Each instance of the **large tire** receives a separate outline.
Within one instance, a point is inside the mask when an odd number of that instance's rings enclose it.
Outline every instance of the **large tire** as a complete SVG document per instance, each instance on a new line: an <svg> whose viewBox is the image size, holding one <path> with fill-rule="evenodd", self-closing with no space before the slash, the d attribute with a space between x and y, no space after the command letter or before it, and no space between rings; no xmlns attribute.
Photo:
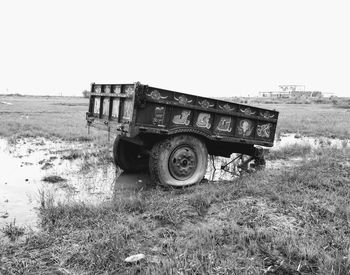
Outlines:
<svg viewBox="0 0 350 275"><path fill-rule="evenodd" d="M113 156L115 165L119 167L126 172L143 172L148 170L149 156L143 152L142 147L138 145L128 141L119 136L114 140L113 151Z"/></svg>
<svg viewBox="0 0 350 275"><path fill-rule="evenodd" d="M193 185L200 182L204 177L206 172L208 160L208 154L206 144L201 140L193 136L181 134L183 135L174 136L159 142L153 146L150 156L149 161L150 174L154 183L165 186L172 186L177 187Z"/></svg>

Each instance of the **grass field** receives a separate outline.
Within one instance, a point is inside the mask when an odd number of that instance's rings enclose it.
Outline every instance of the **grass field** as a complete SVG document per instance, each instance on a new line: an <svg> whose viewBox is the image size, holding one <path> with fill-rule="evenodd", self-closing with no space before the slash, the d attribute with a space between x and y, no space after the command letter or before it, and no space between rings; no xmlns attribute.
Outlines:
<svg viewBox="0 0 350 275"><path fill-rule="evenodd" d="M182 189L166 190L158 187L150 186L139 192L117 197L98 206L80 203L60 204L51 196L41 198L40 216L41 232L26 231L23 239L13 242L0 240L0 274L340 274L350 274L350 246L349 231L350 209L350 148L337 149L329 147L315 149L308 146L296 146L281 149L270 154L269 161L299 157L299 161L292 166L283 166L245 174L237 180L202 184ZM85 126L86 99L72 98L6 98L14 105L0 105L1 118L0 125L1 135L8 137L35 136L59 137L69 140L93 140L100 135L88 136ZM262 105L280 110L279 132L297 132L314 136L334 136L349 139L350 113L347 109L335 108L331 105L297 104L273 105ZM15 238L23 233L23 229L13 225L2 229L9 236ZM134 263L125 263L124 258L137 253L145 254L146 258Z"/></svg>
<svg viewBox="0 0 350 275"><path fill-rule="evenodd" d="M350 134L350 108L337 108L336 106L324 104L287 104L275 105L265 104L258 106L263 106L270 109L276 108L275 109L280 112L278 123L278 132L291 132L293 133L298 132L304 135L313 136L338 137L339 138L349 138Z"/></svg>
<svg viewBox="0 0 350 275"><path fill-rule="evenodd" d="M13 105L0 104L0 135L8 137L34 137L38 136L51 137L57 137L69 140L84 140L88 139L85 116L88 106L88 99L75 97L36 97L0 97L0 101L11 103Z"/></svg>
<svg viewBox="0 0 350 275"><path fill-rule="evenodd" d="M19 137L24 136L42 136L49 137L53 136L63 138L69 140L90 140L96 136L104 135L97 131L94 131L92 136L88 136L87 131L85 117L88 106L88 99L75 97L11 97L1 96L0 101L11 102L13 105L0 104L0 136L4 136L8 137L15 136ZM278 124L278 132L298 132L305 135L348 138L350 134L350 108L339 108L330 104L254 104L254 105L270 109L275 109L280 112Z"/></svg>

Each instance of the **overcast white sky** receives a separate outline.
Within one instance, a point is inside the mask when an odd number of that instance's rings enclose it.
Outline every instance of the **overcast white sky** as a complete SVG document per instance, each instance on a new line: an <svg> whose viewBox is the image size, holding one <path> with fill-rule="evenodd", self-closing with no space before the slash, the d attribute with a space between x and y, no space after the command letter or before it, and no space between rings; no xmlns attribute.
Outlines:
<svg viewBox="0 0 350 275"><path fill-rule="evenodd" d="M255 94L259 91L277 89L280 84L304 84L308 89L334 93L340 96L350 96L350 30L350 1L295 0L195 1L135 0L121 1L38 1L10 1L0 0L0 93L46 94L81 95L82 90L89 89L91 82L102 83L126 83L138 81L144 84L206 96L227 96Z"/></svg>

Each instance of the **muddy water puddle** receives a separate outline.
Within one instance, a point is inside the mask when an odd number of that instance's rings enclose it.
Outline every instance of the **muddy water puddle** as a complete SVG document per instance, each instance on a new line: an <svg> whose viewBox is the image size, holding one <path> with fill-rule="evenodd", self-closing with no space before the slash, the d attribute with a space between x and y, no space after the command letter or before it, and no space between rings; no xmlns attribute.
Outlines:
<svg viewBox="0 0 350 275"><path fill-rule="evenodd" d="M16 144L9 144L7 140L0 138L0 229L15 220L17 225L29 227L36 230L38 221L38 209L43 198L52 197L55 202L83 201L85 203L99 203L137 192L153 186L149 174L129 174L117 172L114 165L110 161L103 164L97 156L96 149L91 144L74 142L69 143L58 140L50 140L42 138L28 139L19 140ZM230 181L238 177L240 173L237 169L236 163L228 164L224 172L221 167L230 161L224 158L216 157L209 160L207 173L205 178L209 181ZM281 137L274 147L276 149L297 143L309 144L314 148L321 146L334 146L338 148L343 148L350 145L341 140L303 137L295 139L295 134L288 134ZM301 162L301 158L286 160L275 160L267 163L267 169L278 169L296 165ZM56 182L48 182L42 181L46 177Z"/></svg>
<svg viewBox="0 0 350 275"><path fill-rule="evenodd" d="M276 150L282 147L288 146L296 144L299 145L310 145L312 149L313 148L328 147L333 147L339 149L343 148L350 147L350 141L347 139L342 139L322 137L313 137L303 136L297 133L289 133L287 134L282 134L279 139L274 139L276 140L274 148L272 148Z"/></svg>
<svg viewBox="0 0 350 275"><path fill-rule="evenodd" d="M27 138L10 145L6 139L0 139L0 228L15 221L15 225L28 227L34 230L38 229L38 210L43 200L52 199L55 203L62 202L82 202L92 204L115 199L119 196L131 195L139 191L154 187L148 174L134 174L120 173L110 161L104 164L99 163L100 159L96 155L96 150L88 144L78 143L67 143L60 140L53 141L42 138L29 139ZM215 161L216 169L215 172L211 163L206 176L207 180L232 180L233 175L219 169L223 163L218 157Z"/></svg>
<svg viewBox="0 0 350 275"><path fill-rule="evenodd" d="M25 139L13 145L0 138L0 229L6 224L15 221L16 225L27 226L35 229L37 225L37 210L43 198L47 198L51 196L56 202L63 201L85 201L93 203L108 199L112 196L116 174L115 168L112 164L108 165L104 165L97 169L93 167L90 169L82 169L85 160L81 158L73 159L69 159L65 153L79 149L83 149L84 145L75 143L67 143L60 141L52 141L44 139L37 139L33 140ZM42 181L46 178L49 182ZM85 148L86 152L91 149Z"/></svg>

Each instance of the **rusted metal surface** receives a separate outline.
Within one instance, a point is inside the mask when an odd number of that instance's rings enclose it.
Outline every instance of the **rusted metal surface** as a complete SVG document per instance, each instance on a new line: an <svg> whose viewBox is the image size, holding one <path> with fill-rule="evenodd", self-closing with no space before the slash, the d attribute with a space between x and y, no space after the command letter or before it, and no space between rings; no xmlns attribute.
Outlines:
<svg viewBox="0 0 350 275"><path fill-rule="evenodd" d="M146 133L168 135L178 133L194 133L205 137L210 140L261 145L266 146L273 146L278 116L278 112L237 103L202 97L143 85L139 83L129 84L97 84L93 83L91 87L90 103L87 118L88 124L125 135L132 138L137 136L141 133Z"/></svg>

